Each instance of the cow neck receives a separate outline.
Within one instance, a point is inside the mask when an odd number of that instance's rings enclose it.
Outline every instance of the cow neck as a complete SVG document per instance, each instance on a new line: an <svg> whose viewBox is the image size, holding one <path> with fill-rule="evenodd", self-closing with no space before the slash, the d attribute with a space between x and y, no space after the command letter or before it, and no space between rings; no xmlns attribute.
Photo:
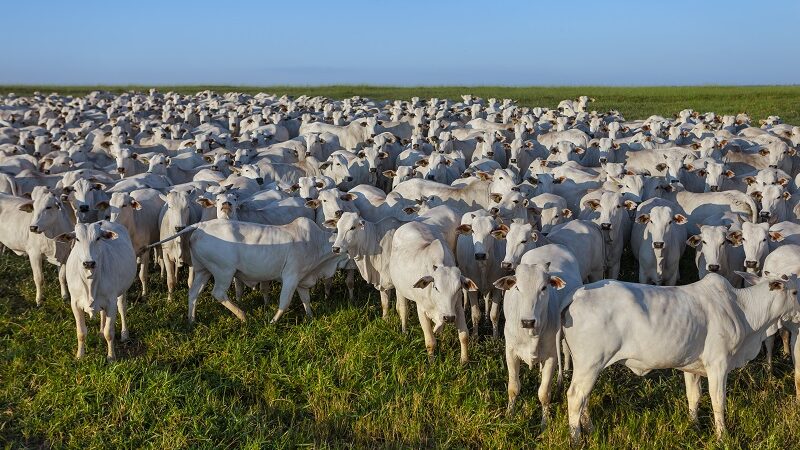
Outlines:
<svg viewBox="0 0 800 450"><path fill-rule="evenodd" d="M779 302L771 298L773 295L769 289L769 282L762 282L750 287L738 289L734 289L736 296L737 303L742 311L747 322L753 330L758 330L770 325L783 315L792 311L792 307L784 302Z"/></svg>

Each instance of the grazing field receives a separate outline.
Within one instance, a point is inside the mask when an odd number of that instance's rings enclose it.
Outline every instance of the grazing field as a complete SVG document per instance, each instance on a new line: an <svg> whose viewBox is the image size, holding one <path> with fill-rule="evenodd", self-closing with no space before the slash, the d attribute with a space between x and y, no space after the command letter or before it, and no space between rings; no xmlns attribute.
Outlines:
<svg viewBox="0 0 800 450"><path fill-rule="evenodd" d="M105 343L97 332L98 320L91 321L85 360L75 361L75 323L69 306L60 299L55 268L46 265L47 299L41 308L34 307L34 288L27 259L6 253L0 257L0 415L0 446L40 448L241 448L316 446L323 447L409 447L564 448L569 446L564 385L554 396L550 425L539 428L538 370L524 370L516 415L506 417L506 373L502 341L491 340L486 326L479 340L470 342L470 364L460 366L457 332L446 326L434 361L429 363L413 310L408 335L401 334L397 313L382 321L378 293L360 282L354 302L348 301L343 279L337 278L331 298L323 299L321 288L312 293L316 319L306 320L298 299L277 326L267 324L275 310L278 287L274 285L270 304L263 306L259 292L249 292L241 305L249 319L244 325L210 297L208 288L200 298L196 326L186 324L186 285L168 302L163 280L154 271L150 296L138 299L136 283L129 293L130 342L118 343L118 362L105 363ZM709 398L702 397L698 426L689 421L682 377L678 371L657 371L640 378L621 366L603 372L589 402L595 429L588 437L589 446L608 448L797 448L800 444L800 410L795 398L791 361L777 348L774 373L769 376L762 356L729 378L727 421L729 434L720 444L715 440ZM748 111L755 120L775 113L790 123L800 123L800 87L574 88L391 88L358 86L246 88L193 86L160 88L190 93L203 89L271 92L345 97L356 94L374 98L457 97L459 93L514 98L527 105L555 106L559 99L585 94L597 97L597 110L617 108L629 119L655 114L669 115L684 108L725 113ZM0 91L27 94L34 91L84 94L95 87L59 87L5 86ZM696 280L692 250L683 257L681 284ZM635 280L635 271L628 253L622 279ZM117 92L137 87L101 87Z"/></svg>

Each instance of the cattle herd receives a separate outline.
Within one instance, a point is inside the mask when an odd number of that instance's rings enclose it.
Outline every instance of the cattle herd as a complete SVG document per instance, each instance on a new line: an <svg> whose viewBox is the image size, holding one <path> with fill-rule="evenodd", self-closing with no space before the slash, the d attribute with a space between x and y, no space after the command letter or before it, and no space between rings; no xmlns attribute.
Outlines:
<svg viewBox="0 0 800 450"><path fill-rule="evenodd" d="M195 322L197 297L213 277L212 296L244 322L246 314L235 304L246 288L260 288L266 304L271 281L282 283L273 323L282 318L296 291L308 316L312 315L310 289L322 281L327 297L334 273L343 270L350 298L357 275L379 291L384 318L394 291L403 333L407 330L408 300L414 302L428 354L434 355L437 332L450 323L458 329L461 362L468 361L469 339L477 336L481 319L491 324L493 337L504 339L508 372L508 411L512 412L520 387L520 363L539 364L542 379L538 394L546 421L552 382L572 370L567 396L570 433L575 441L591 426L586 401L601 370L619 361L641 376L652 369L675 368L684 372L689 414L696 420L701 378L707 376L717 435L723 434L727 374L756 357L765 341L769 362L775 336L783 337L785 350L800 359L797 277L800 270L800 210L793 196L800 184L800 129L771 116L754 125L747 114L725 115L684 110L671 117L626 120L618 111L592 112L588 96L562 101L557 108L523 107L512 101L462 96L461 102L436 98L387 101L202 92L190 96L155 91L115 95L97 91L83 97L38 94L0 97L0 241L6 250L29 257L38 305L44 300L43 260L58 266L62 298L69 301L77 324L78 359L85 354L86 314L99 317L109 360L114 358L115 325L119 314L122 340L128 339L125 294L138 276L145 296L151 264L165 280L171 301L176 284L188 275L188 321ZM694 248L699 281L678 287L679 262L688 245ZM638 283L617 281L624 252L638 261ZM800 394L800 369L794 378Z"/></svg>

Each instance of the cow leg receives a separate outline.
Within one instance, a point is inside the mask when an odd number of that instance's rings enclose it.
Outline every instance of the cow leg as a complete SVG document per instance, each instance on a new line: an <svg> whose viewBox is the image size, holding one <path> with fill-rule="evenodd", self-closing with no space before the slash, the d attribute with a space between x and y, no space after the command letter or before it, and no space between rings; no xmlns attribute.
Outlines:
<svg viewBox="0 0 800 450"><path fill-rule="evenodd" d="M240 303L243 294L244 286L242 282L238 279L234 277L233 281L235 290L235 297L237 302Z"/></svg>
<svg viewBox="0 0 800 450"><path fill-rule="evenodd" d="M476 337L478 336L479 327L482 314L481 307L480 303L478 299L478 292L463 290L463 292L466 296L471 308L472 330L472 335Z"/></svg>
<svg viewBox="0 0 800 450"><path fill-rule="evenodd" d="M520 389L519 373L520 369L520 360L512 351L510 346L506 346L506 358L508 374L508 384L507 388L508 396L508 403L506 413L508 415L512 415L514 411L514 408Z"/></svg>
<svg viewBox="0 0 800 450"><path fill-rule="evenodd" d="M209 281L211 275L209 271L202 267L198 267L196 275L193 280L192 285L188 293L188 314L187 314L189 323L192 324L195 322L195 318L197 298L207 282Z"/></svg>
<svg viewBox="0 0 800 450"><path fill-rule="evenodd" d="M694 373L684 372L684 378L690 418L692 422L696 422L698 418L698 406L701 395L701 376Z"/></svg>
<svg viewBox="0 0 800 450"><path fill-rule="evenodd" d="M78 307L74 299L71 302L71 308L75 319L77 339L78 343L76 355L76 359L80 359L84 357L85 353L85 343L87 332L87 326L86 326L84 313Z"/></svg>
<svg viewBox="0 0 800 450"><path fill-rule="evenodd" d="M230 272L225 272L214 274L214 287L211 293L214 298L218 300L221 304L233 313L237 318L243 322L246 320L244 312L235 304L231 302L227 294L227 292L233 280L235 271L228 271Z"/></svg>
<svg viewBox="0 0 800 450"><path fill-rule="evenodd" d="M295 291L298 285L298 281L291 279L283 279L278 309L270 322L272 324L276 323L284 313L288 307L291 301Z"/></svg>
<svg viewBox="0 0 800 450"><path fill-rule="evenodd" d="M333 278L327 278L323 281L324 291L324 299L327 300L330 296L331 291L333 283Z"/></svg>
<svg viewBox="0 0 800 450"><path fill-rule="evenodd" d="M589 366L583 367L576 367L574 372L572 381L568 389L567 395L568 405L568 415L570 432L570 436L573 446L579 443L582 426L589 433L591 425L587 409L587 404L589 395L603 366L600 362L595 362Z"/></svg>
<svg viewBox="0 0 800 450"><path fill-rule="evenodd" d="M462 304L457 304L456 307L456 328L457 326L460 345L460 360L461 364L465 364L469 361L468 350L469 333L467 327L464 308Z"/></svg>
<svg viewBox="0 0 800 450"><path fill-rule="evenodd" d="M354 277L355 271L354 269L347 269L346 274L345 283L348 290L349 300L352 301L354 300L354 287L355 281Z"/></svg>
<svg viewBox="0 0 800 450"><path fill-rule="evenodd" d="M267 307L269 299L270 283L265 281L260 283L259 284L265 308Z"/></svg>
<svg viewBox="0 0 800 450"><path fill-rule="evenodd" d="M159 267L159 270L161 278L165 278L165 267L164 260L163 251L161 247L157 247L156 250L155 255L156 261Z"/></svg>
<svg viewBox="0 0 800 450"><path fill-rule="evenodd" d="M175 263L169 256L165 255L163 259L166 273L166 280L168 295L168 301L172 301L172 295L174 291L175 287L176 279L176 270Z"/></svg>
<svg viewBox="0 0 800 450"><path fill-rule="evenodd" d="M426 348L428 356L429 363L432 363L434 358L434 353L436 344L436 340L433 332L432 325L430 321L421 307L417 307L417 311L419 320L423 331Z"/></svg>
<svg viewBox="0 0 800 450"><path fill-rule="evenodd" d="M303 304L306 314L308 318L313 318L313 313L311 308L311 304L310 293L308 289L302 287L298 287L297 290L299 296Z"/></svg>
<svg viewBox="0 0 800 450"><path fill-rule="evenodd" d="M66 264L61 264L58 271L59 277L60 292L61 294L62 300L67 301L69 297L66 279Z"/></svg>
<svg viewBox="0 0 800 450"><path fill-rule="evenodd" d="M387 320L389 310L390 302L390 295L388 290L381 289L379 292L380 293L382 312L382 318Z"/></svg>
<svg viewBox="0 0 800 450"><path fill-rule="evenodd" d="M105 310L101 310L99 315L100 325L99 330L101 335L103 334L106 324L107 314Z"/></svg>
<svg viewBox="0 0 800 450"><path fill-rule="evenodd" d="M192 286L195 274L194 271L194 267L192 266L188 266L188 287ZM177 273L177 268L176 271Z"/></svg>
<svg viewBox="0 0 800 450"><path fill-rule="evenodd" d="M800 339L798 339L798 329L794 328L791 333L791 337L792 357L794 369L794 379L797 399L800 400Z"/></svg>
<svg viewBox="0 0 800 450"><path fill-rule="evenodd" d="M401 331L403 334L407 333L408 307L407 299L403 296L396 292L396 308L401 320Z"/></svg>
<svg viewBox="0 0 800 450"><path fill-rule="evenodd" d="M783 346L783 351L785 355L791 355L790 336L789 332L786 328L782 327L779 330Z"/></svg>
<svg viewBox="0 0 800 450"><path fill-rule="evenodd" d="M772 360L774 344L775 336L774 334L769 336L764 340L764 344L766 353L767 367L768 374L771 375L772 373Z"/></svg>
<svg viewBox="0 0 800 450"><path fill-rule="evenodd" d="M139 275L139 279L142 285L142 297L146 297L148 294L148 282L150 254L150 250L149 249L143 252L139 258L140 266Z"/></svg>
<svg viewBox="0 0 800 450"><path fill-rule="evenodd" d="M41 306L44 299L43 287L44 283L44 278L42 266L42 255L37 252L32 251L29 255L29 260L33 274L34 284L35 282L36 296L35 301L37 306Z"/></svg>
<svg viewBox="0 0 800 450"><path fill-rule="evenodd" d="M725 412L726 390L727 374L725 370L716 370L708 373L709 391L711 398L714 417L715 427L717 438L721 439L726 432L725 421Z"/></svg>
<svg viewBox="0 0 800 450"><path fill-rule="evenodd" d="M105 322L103 332L107 345L107 361L113 361L116 359L116 355L114 346L115 334L115 326L117 310L116 302L108 302L108 310L105 318Z"/></svg>
<svg viewBox="0 0 800 450"><path fill-rule="evenodd" d="M493 300L491 304L490 319L492 326L492 332L495 339L499 338L499 331L500 309L500 302L498 299L497 301ZM495 298L501 298L502 293L495 293Z"/></svg>
<svg viewBox="0 0 800 450"><path fill-rule="evenodd" d="M127 324L127 303L126 298L124 293L117 298L117 309L119 313L121 326L121 336L120 341L123 342L127 341L129 338L129 332Z"/></svg>
<svg viewBox="0 0 800 450"><path fill-rule="evenodd" d="M556 368L556 358L550 357L545 360L541 369L541 382L537 393L542 409L541 427L545 427L547 424L549 414L550 396L553 376Z"/></svg>
<svg viewBox="0 0 800 450"><path fill-rule="evenodd" d="M562 339L562 349L564 365L564 371L569 371L571 368L571 364L572 360L571 351L567 342L566 339Z"/></svg>

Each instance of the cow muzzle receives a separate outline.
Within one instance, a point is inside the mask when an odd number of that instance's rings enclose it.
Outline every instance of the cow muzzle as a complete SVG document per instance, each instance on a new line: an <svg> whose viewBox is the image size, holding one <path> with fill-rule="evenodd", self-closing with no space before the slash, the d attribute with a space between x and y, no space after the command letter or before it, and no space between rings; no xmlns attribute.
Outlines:
<svg viewBox="0 0 800 450"><path fill-rule="evenodd" d="M256 178L256 180L257 184L262 185L264 183L264 179L261 177L260 177Z"/></svg>
<svg viewBox="0 0 800 450"><path fill-rule="evenodd" d="M88 270L95 269L96 266L96 262L94 261L84 261L82 264L85 269L90 269Z"/></svg>
<svg viewBox="0 0 800 450"><path fill-rule="evenodd" d="M521 325L523 329L533 329L535 326L535 319L522 319L521 321Z"/></svg>
<svg viewBox="0 0 800 450"><path fill-rule="evenodd" d="M601 225L601 229L604 230L611 230L612 228L612 224L610 223L602 223Z"/></svg>
<svg viewBox="0 0 800 450"><path fill-rule="evenodd" d="M29 231L36 234L40 233L38 226L32 225L29 227Z"/></svg>
<svg viewBox="0 0 800 450"><path fill-rule="evenodd" d="M756 261L747 260L744 264L746 269L757 269L758 267L758 262Z"/></svg>
<svg viewBox="0 0 800 450"><path fill-rule="evenodd" d="M475 259L479 261L484 261L487 259L487 255L484 253L475 253Z"/></svg>
<svg viewBox="0 0 800 450"><path fill-rule="evenodd" d="M770 219L771 215L772 214L768 211L761 211L759 215L761 221L764 222L768 221Z"/></svg>
<svg viewBox="0 0 800 450"><path fill-rule="evenodd" d="M707 266L708 271L711 272L716 273L719 271L720 267L719 265L715 264L711 264Z"/></svg>
<svg viewBox="0 0 800 450"><path fill-rule="evenodd" d="M653 248L656 249L663 249L664 247L664 242L653 242Z"/></svg>
<svg viewBox="0 0 800 450"><path fill-rule="evenodd" d="M709 189L710 192L718 192L720 191L719 186L710 186Z"/></svg>
<svg viewBox="0 0 800 450"><path fill-rule="evenodd" d="M369 172L371 173L375 173L377 172L377 168L369 168Z"/></svg>
<svg viewBox="0 0 800 450"><path fill-rule="evenodd" d="M602 157L598 159L601 164L606 164L608 162L607 158L603 157Z"/></svg>
<svg viewBox="0 0 800 450"><path fill-rule="evenodd" d="M500 265L501 269L508 271L512 270L513 268L511 263L509 262L501 262Z"/></svg>
<svg viewBox="0 0 800 450"><path fill-rule="evenodd" d="M179 232L183 230L184 228L185 230L185 226L175 226L174 228L175 232Z"/></svg>
<svg viewBox="0 0 800 450"><path fill-rule="evenodd" d="M444 315L442 318L443 322L446 323L455 323L456 317L455 315Z"/></svg>
<svg viewBox="0 0 800 450"><path fill-rule="evenodd" d="M89 211L89 206L87 205L80 205L78 209L80 213L85 213Z"/></svg>
<svg viewBox="0 0 800 450"><path fill-rule="evenodd" d="M334 254L339 254L341 251L340 247L332 247L331 250Z"/></svg>

